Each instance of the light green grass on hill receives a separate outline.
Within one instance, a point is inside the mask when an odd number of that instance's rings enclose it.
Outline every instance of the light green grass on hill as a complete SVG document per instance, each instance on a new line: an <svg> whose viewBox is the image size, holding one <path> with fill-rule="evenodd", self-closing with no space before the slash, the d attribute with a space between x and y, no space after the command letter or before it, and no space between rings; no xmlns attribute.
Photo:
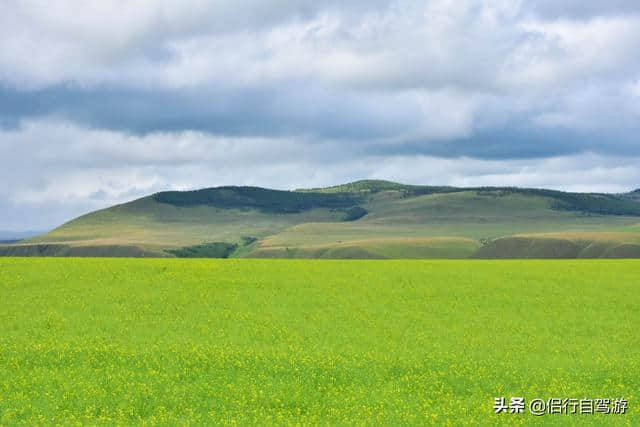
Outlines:
<svg viewBox="0 0 640 427"><path fill-rule="evenodd" d="M615 258L640 258L640 233L619 231L615 232L566 232L532 233L505 237L493 240L490 244L482 248L474 254L475 257L484 258Z"/></svg>
<svg viewBox="0 0 640 427"><path fill-rule="evenodd" d="M355 237L344 242L339 240L335 243L311 245L300 244L289 246L280 244L269 238L259 243L252 251L247 253L245 257L266 258L358 258L362 259L379 258L412 259L441 258L467 258L473 255L481 245L478 241L466 238L452 237L415 238L411 237L385 237L360 240ZM335 238L344 238L344 236L339 236ZM397 232L392 234L397 236Z"/></svg>
<svg viewBox="0 0 640 427"><path fill-rule="evenodd" d="M44 243L66 244L73 246L126 245L130 244L162 253L163 249L181 247L216 241L239 242L244 235L259 238L276 233L293 225L306 222L319 221L339 221L342 214L323 209L315 209L297 214L280 215L263 213L253 209L225 209L208 206L177 207L172 205L156 202L149 197L134 202L95 212L81 217L66 224L47 234L24 241L25 244Z"/></svg>
<svg viewBox="0 0 640 427"><path fill-rule="evenodd" d="M3 258L0 263L0 425L218 425L496 425L505 424L640 425L640 366L638 261L619 260L525 261L400 261L84 259ZM625 415L493 415L494 397L519 398L627 398L630 411Z"/></svg>
<svg viewBox="0 0 640 427"><path fill-rule="evenodd" d="M578 214L574 212L553 210L549 208L549 200L538 197L530 197L517 194L499 197L491 196L479 196L474 192L462 192L421 196L409 198L399 198L385 192L377 195L366 207L371 213L360 220L352 222L312 223L299 224L263 239L249 256L314 257L317 253L320 257L337 250L344 252L344 247L358 247L357 257L424 258L468 258L480 248L480 239L491 239L524 233L553 232L569 232L584 233L597 239L599 232L620 230L618 237L640 236L633 227L638 220L634 217L590 215ZM366 246L376 245L377 251L367 250ZM435 247L433 242L449 243Z"/></svg>

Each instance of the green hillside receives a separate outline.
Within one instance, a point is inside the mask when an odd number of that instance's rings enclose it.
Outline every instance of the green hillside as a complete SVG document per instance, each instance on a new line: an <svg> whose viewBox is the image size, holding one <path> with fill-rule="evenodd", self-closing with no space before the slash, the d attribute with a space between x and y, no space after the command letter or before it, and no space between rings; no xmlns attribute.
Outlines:
<svg viewBox="0 0 640 427"><path fill-rule="evenodd" d="M541 189L477 187L473 188L407 185L387 181L366 180L333 187L288 191L272 190L255 187L221 187L182 192L163 192L79 217L46 234L14 244L0 246L0 255L84 256L221 257L311 258L451 258L640 257L640 201L634 192L624 194L572 193Z"/></svg>

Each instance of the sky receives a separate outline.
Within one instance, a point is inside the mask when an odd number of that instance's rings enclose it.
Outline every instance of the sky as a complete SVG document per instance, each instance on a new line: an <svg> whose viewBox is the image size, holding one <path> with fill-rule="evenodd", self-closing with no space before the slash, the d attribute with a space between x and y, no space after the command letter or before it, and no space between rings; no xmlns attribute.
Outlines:
<svg viewBox="0 0 640 427"><path fill-rule="evenodd" d="M334 185L368 177L415 184L469 186L480 185L542 187L574 191L622 192L640 188L640 4L637 0L404 0L390 1L376 0L237 0L106 0L94 3L64 0L0 0L0 183L0 230L47 230L87 212L165 190L181 190L226 185L253 185L283 189Z"/></svg>

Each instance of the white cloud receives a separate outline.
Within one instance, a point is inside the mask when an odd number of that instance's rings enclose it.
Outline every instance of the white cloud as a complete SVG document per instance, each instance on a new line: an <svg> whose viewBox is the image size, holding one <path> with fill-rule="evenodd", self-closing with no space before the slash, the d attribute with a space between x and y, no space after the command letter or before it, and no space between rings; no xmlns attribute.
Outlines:
<svg viewBox="0 0 640 427"><path fill-rule="evenodd" d="M200 187L224 184L249 184L285 188L328 185L368 176L431 184L543 186L576 190L623 190L640 186L634 163L640 155L640 57L640 7L634 0L580 1L371 0L367 1L257 0L229 1L111 0L92 2L28 0L0 0L0 124L0 199L0 228L48 227L78 213L163 189ZM17 213L31 209L31 216Z"/></svg>
<svg viewBox="0 0 640 427"><path fill-rule="evenodd" d="M340 143L302 145L288 139L222 139L195 132L133 136L111 131L97 131L49 121L30 123L21 130L0 132L0 158L6 159L10 154L15 161L4 165L0 172L0 200L5 205L0 220L0 229L35 229L50 228L83 213L167 189L190 189L221 185L254 185L285 189L331 185L363 178L377 178L419 184L466 186L507 186L549 187L574 191L599 191L618 192L631 190L640 182L639 157L626 158L587 154L541 159L517 160L481 160L462 157L447 159L422 155L372 155L362 151L340 152Z"/></svg>

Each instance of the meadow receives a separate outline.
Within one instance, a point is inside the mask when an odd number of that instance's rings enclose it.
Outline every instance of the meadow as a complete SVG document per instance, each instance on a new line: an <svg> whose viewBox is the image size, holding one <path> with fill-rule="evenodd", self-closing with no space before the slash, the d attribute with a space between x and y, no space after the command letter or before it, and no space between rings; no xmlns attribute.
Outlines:
<svg viewBox="0 0 640 427"><path fill-rule="evenodd" d="M628 260L429 260L252 260L37 258L0 258L0 425L96 424L101 425L250 424L467 425L525 424L640 425L640 284L638 280L640 261ZM494 397L539 398L626 398L629 406L626 414L567 415L493 414Z"/></svg>

